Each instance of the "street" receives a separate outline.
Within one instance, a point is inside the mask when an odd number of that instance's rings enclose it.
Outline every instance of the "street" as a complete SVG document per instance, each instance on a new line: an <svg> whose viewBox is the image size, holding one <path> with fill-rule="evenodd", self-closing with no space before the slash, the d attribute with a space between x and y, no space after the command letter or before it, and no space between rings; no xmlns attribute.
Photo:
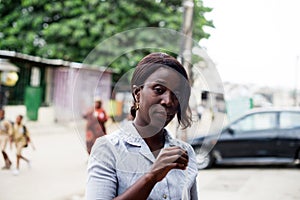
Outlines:
<svg viewBox="0 0 300 200"><path fill-rule="evenodd" d="M84 144L81 138L83 134L81 131L83 123L78 130L78 126L31 122L26 123L31 133L36 150L34 151L30 146L25 149L23 154L30 159L33 167L29 168L25 162L21 161L21 167L19 176L14 176L10 170L0 170L0 186L1 190L0 195L0 200L19 200L27 199L34 200L38 199L49 200L75 200L84 199L86 175L86 169L88 156L85 150ZM213 200L217 199L230 200L252 199L259 200L293 200L300 199L300 170L294 167L256 167L219 167L207 170L199 170L198 181L199 199L206 200ZM14 154L15 150L10 151L9 148L7 150L15 168L15 158ZM110 124L111 129L117 128L115 124ZM1 159L0 164L4 165L3 159Z"/></svg>
<svg viewBox="0 0 300 200"><path fill-rule="evenodd" d="M85 151L84 147L76 133L72 128L58 125L41 125L32 123L28 123L28 128L30 131L36 150L32 150L30 145L24 150L23 155L31 160L31 168L28 168L27 163L21 160L20 167L21 165L19 176L14 176L11 171L5 170L0 170L1 184L0 182L1 188L0 199L6 200L29 199L70 199L70 197L84 194L85 180L85 171L88 157ZM11 151L7 150L11 159L13 160L13 169L15 166L15 156ZM3 160L1 160L1 165L4 165Z"/></svg>
<svg viewBox="0 0 300 200"><path fill-rule="evenodd" d="M199 171L198 180L200 199L205 200L214 200L218 199L229 200L281 200L296 200L300 199L300 186L299 182L300 174L300 170L292 167L268 167L257 166L253 167L234 167L218 168Z"/></svg>

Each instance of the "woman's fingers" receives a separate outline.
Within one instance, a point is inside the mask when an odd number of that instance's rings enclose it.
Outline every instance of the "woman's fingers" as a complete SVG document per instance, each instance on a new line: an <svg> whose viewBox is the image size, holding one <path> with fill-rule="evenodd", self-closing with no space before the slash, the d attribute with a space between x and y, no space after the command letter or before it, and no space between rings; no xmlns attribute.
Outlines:
<svg viewBox="0 0 300 200"><path fill-rule="evenodd" d="M188 162L188 155L186 150L184 150L179 147L172 147L163 149L162 150L159 155L157 160L158 160L161 165L167 165L171 163L173 163L182 164L179 166L187 166Z"/></svg>
<svg viewBox="0 0 300 200"><path fill-rule="evenodd" d="M150 173L154 174L158 181L162 180L167 174L170 170L174 169L178 169L185 170L188 164L188 156L187 151L179 147L171 147L162 149L155 162L153 165Z"/></svg>
<svg viewBox="0 0 300 200"><path fill-rule="evenodd" d="M172 155L174 156L169 156L168 158L164 160L164 163L175 163L182 164L186 166L188 165L188 159L182 156L178 155Z"/></svg>
<svg viewBox="0 0 300 200"><path fill-rule="evenodd" d="M160 154L159 157L165 158L164 160L168 162L176 162L183 163L183 164L188 162L188 154L186 150L182 149L179 147L171 147L163 149L162 150Z"/></svg>

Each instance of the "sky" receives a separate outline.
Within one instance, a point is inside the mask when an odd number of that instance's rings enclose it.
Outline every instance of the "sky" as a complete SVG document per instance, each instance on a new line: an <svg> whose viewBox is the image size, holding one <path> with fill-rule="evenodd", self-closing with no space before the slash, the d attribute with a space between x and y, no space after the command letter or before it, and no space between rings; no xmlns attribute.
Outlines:
<svg viewBox="0 0 300 200"><path fill-rule="evenodd" d="M279 88L300 89L300 0L203 0L205 6L213 8L212 12L205 15L206 18L214 21L215 28L206 28L205 30L211 34L210 39L201 40L200 45L207 50L208 55L215 63L218 71L223 82L229 81L234 83L251 84Z"/></svg>

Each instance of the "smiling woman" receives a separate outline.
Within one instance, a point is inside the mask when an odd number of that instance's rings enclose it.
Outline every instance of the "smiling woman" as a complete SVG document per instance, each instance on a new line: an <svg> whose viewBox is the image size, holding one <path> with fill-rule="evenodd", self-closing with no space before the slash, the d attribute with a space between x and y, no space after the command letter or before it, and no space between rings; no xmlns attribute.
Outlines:
<svg viewBox="0 0 300 200"><path fill-rule="evenodd" d="M191 113L188 105L191 90L186 72L183 67L175 58L163 53L152 53L141 60L134 71L131 82L131 86L134 103L131 110L134 120L120 128L118 131L98 139L93 147L90 157L88 167L87 198L92 199L194 199L198 199L197 195L196 178L198 172L196 164L195 153L190 145L182 141L172 138L171 135L165 128L176 115L180 125L185 128L191 125Z"/></svg>

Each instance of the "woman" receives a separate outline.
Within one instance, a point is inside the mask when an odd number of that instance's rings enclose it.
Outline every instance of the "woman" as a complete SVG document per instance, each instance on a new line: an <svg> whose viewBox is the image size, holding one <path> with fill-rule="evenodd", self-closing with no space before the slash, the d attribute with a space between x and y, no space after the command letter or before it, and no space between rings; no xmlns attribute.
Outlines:
<svg viewBox="0 0 300 200"><path fill-rule="evenodd" d="M105 111L102 107L102 102L101 100L98 96L94 101L94 108L88 111L83 117L87 120L86 131L86 145L88 154L90 154L92 147L94 144L97 138L106 135L106 130L105 123L107 122L108 118L108 117Z"/></svg>
<svg viewBox="0 0 300 200"><path fill-rule="evenodd" d="M184 129L191 125L191 113L188 104L191 89L188 80L187 74L183 67L175 58L163 53L152 53L142 59L137 66L133 74L131 82L132 93L134 101L134 105L131 110L134 119L119 130L102 138L98 139L93 147L88 166L87 199L191 199L197 199L197 193L196 182L197 170L194 151L190 145L179 140L172 138L169 133L164 127L177 115L178 122Z"/></svg>

